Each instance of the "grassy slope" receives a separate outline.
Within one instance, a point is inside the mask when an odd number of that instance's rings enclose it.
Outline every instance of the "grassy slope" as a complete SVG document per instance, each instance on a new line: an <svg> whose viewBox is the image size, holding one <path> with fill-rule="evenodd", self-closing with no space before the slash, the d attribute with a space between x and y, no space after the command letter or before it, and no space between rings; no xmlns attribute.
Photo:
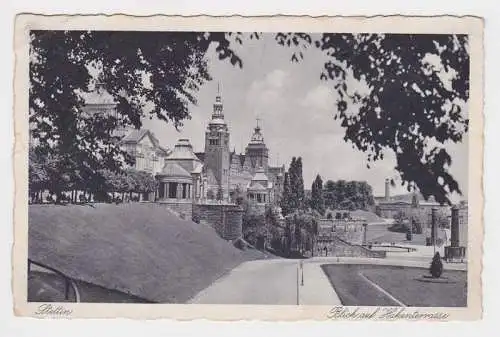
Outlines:
<svg viewBox="0 0 500 337"><path fill-rule="evenodd" d="M133 204L116 205L98 204L93 208L89 206L78 206L32 205L29 209L29 257L57 269L75 279L131 294L152 301L172 303L183 303L210 284L223 274L248 258L240 251L219 237L211 228L175 217L166 208L156 204Z"/></svg>

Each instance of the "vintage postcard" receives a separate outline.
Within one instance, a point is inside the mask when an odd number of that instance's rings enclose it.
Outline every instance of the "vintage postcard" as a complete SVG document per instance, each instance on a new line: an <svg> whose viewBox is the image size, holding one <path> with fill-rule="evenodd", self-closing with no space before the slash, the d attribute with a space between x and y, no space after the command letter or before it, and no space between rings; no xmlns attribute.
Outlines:
<svg viewBox="0 0 500 337"><path fill-rule="evenodd" d="M101 318L246 320L251 319L282 321L307 320L440 321L480 319L483 224L482 164L483 160L483 21L474 17L205 17L101 15L47 16L22 13L15 21L15 241L13 249L14 310L17 315L41 318Z"/></svg>

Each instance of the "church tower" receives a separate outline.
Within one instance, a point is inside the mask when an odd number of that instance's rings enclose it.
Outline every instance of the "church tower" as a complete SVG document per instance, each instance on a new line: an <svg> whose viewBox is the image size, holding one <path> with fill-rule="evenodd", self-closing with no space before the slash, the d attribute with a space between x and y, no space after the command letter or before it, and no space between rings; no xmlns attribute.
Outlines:
<svg viewBox="0 0 500 337"><path fill-rule="evenodd" d="M223 200L227 200L229 193L230 155L229 144L229 130L224 119L223 109L223 105L220 93L220 88L218 85L218 91L214 105L212 115L207 128L205 138L205 154L204 163L205 169L208 179L208 191L212 190L211 194L216 198L220 196L218 192L221 188Z"/></svg>
<svg viewBox="0 0 500 337"><path fill-rule="evenodd" d="M248 145L245 152L245 157L246 165L250 166L253 174L261 167L267 174L268 168L268 164L269 152L264 142L264 138L261 132L261 128L258 124L258 119L257 124L255 128L254 127L254 132Z"/></svg>

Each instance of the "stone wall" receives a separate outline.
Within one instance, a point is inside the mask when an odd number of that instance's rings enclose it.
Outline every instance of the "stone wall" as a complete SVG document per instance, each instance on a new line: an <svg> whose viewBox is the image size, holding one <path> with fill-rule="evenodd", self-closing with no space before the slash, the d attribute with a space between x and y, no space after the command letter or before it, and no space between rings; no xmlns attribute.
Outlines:
<svg viewBox="0 0 500 337"><path fill-rule="evenodd" d="M227 240L234 240L242 236L242 223L243 209L237 205L227 204L199 203L201 204L193 204L193 219L202 223L206 223L215 229L218 234L223 238Z"/></svg>
<svg viewBox="0 0 500 337"><path fill-rule="evenodd" d="M193 210L193 205L191 200L187 199L167 199L163 200L159 200L158 203L162 205L164 205L170 209L175 213L176 213L181 217L186 219L190 219L192 218Z"/></svg>
<svg viewBox="0 0 500 337"><path fill-rule="evenodd" d="M324 250L325 246L327 249L327 256L342 257L356 257L379 258L386 258L386 251L379 251L371 250L367 248L360 245L352 244L341 239L337 237L332 237L325 241L319 240L316 246L316 250L315 254L322 256L325 256L326 252Z"/></svg>

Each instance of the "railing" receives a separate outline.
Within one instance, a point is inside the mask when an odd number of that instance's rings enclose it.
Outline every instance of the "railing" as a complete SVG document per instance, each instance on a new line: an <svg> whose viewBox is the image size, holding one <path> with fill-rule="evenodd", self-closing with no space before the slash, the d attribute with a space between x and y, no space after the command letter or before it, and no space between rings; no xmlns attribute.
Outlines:
<svg viewBox="0 0 500 337"><path fill-rule="evenodd" d="M31 266L32 264L44 269L45 269L55 274L60 276L64 279L65 283L65 287L64 292L65 296L65 300L69 300L69 294L70 286L73 290L75 298L75 302L80 302L80 294L77 286L73 279L67 276L61 272L53 268L43 264L39 262L36 262L30 259L28 259L28 275L31 271Z"/></svg>
<svg viewBox="0 0 500 337"><path fill-rule="evenodd" d="M416 248L404 246L397 245L371 244L369 243L362 246L367 247L370 249L375 248L393 248L407 251L408 252L414 252L418 250Z"/></svg>

